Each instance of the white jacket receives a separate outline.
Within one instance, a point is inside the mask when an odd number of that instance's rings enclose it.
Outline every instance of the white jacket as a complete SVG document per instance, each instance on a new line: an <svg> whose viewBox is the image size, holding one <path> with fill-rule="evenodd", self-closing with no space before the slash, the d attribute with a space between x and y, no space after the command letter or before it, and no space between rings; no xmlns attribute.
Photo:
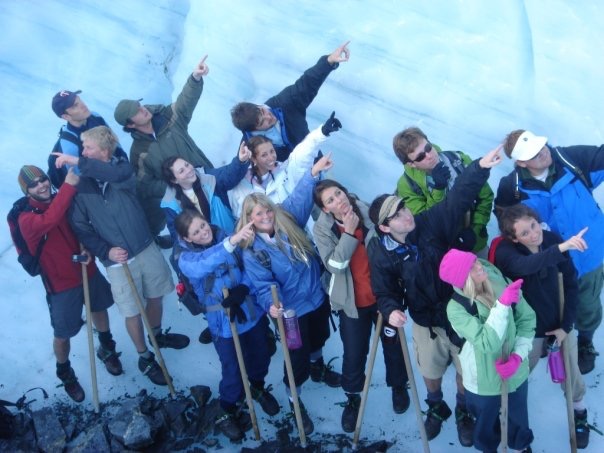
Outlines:
<svg viewBox="0 0 604 453"><path fill-rule="evenodd" d="M286 161L282 163L278 163L276 169L273 171L265 190L256 180L252 181L251 169L237 186L228 192L229 201L233 214L236 218L240 217L244 200L247 195L254 192L264 193L272 201L276 203L282 203L293 191L295 187L306 171L311 168L319 150L318 147L327 137L323 134L320 127L308 133L302 142L296 146Z"/></svg>

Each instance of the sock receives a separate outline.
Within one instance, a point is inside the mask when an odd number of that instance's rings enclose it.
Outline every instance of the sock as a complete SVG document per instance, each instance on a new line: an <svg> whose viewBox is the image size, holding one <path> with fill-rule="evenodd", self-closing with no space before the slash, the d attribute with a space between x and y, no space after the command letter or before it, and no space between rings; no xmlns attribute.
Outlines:
<svg viewBox="0 0 604 453"><path fill-rule="evenodd" d="M153 333L155 337L156 337L162 334L161 325L158 326L153 328L152 329Z"/></svg>
<svg viewBox="0 0 604 453"><path fill-rule="evenodd" d="M142 358L146 360L153 358L153 356L151 352L147 349L145 349L145 351L141 353L140 352L138 353L140 358Z"/></svg>
<svg viewBox="0 0 604 453"><path fill-rule="evenodd" d="M293 399L290 388L286 386L285 389L286 389L286 393L288 396L289 400L293 405ZM298 386L296 388L298 395L299 398L301 394L301 388L302 387Z"/></svg>
<svg viewBox="0 0 604 453"><path fill-rule="evenodd" d="M235 403L230 403L220 399L220 405L224 412L231 414L232 414L236 413L237 407Z"/></svg>
<svg viewBox="0 0 604 453"><path fill-rule="evenodd" d="M56 363L56 371L57 375L64 375L69 371L71 367L70 361L69 358L66 362L62 363Z"/></svg>
<svg viewBox="0 0 604 453"><path fill-rule="evenodd" d="M586 410L585 404L584 404L582 400L581 401L573 402L573 408L575 412L577 412L581 413Z"/></svg>
<svg viewBox="0 0 604 453"><path fill-rule="evenodd" d="M322 348L318 350L310 353L310 362L313 363L323 359L322 352Z"/></svg>
<svg viewBox="0 0 604 453"><path fill-rule="evenodd" d="M104 332L98 332L98 337L99 341L104 348L109 350L113 348L113 344L111 331L109 330L108 330Z"/></svg>
<svg viewBox="0 0 604 453"><path fill-rule="evenodd" d="M583 344L588 344L592 342L594 334L594 331L579 331L578 334L578 342L580 345Z"/></svg>
<svg viewBox="0 0 604 453"><path fill-rule="evenodd" d="M456 393L456 403L461 409L466 410L466 401L465 394L459 393L460 392Z"/></svg>
<svg viewBox="0 0 604 453"><path fill-rule="evenodd" d="M437 390L439 391L433 392L428 391L427 396L427 400L430 402L436 403L442 401L443 399L443 394L442 390Z"/></svg>

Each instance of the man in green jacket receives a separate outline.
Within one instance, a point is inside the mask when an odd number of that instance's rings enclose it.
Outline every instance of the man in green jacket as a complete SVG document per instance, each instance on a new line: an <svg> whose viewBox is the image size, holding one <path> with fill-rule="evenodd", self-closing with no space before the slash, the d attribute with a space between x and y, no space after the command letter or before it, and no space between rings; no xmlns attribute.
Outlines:
<svg viewBox="0 0 604 453"><path fill-rule="evenodd" d="M393 146L395 154L404 165L404 173L400 178L397 184L397 195L405 200L405 204L414 215L422 212L443 200L453 185L457 177L472 160L469 156L459 151L442 151L430 142L424 132L416 127L410 127L396 134L393 140ZM489 185L485 183L474 202L473 206L466 214L463 224L459 226L458 243L454 246L460 249L477 253L481 256L486 257L487 233L486 226L490 218L494 195Z"/></svg>
<svg viewBox="0 0 604 453"><path fill-rule="evenodd" d="M165 225L165 216L159 205L167 186L163 178L161 166L166 158L177 155L197 167L203 167L207 170L213 168L212 164L188 133L188 126L203 89L203 76L208 75L209 69L206 63L207 54L195 67L175 102L169 105L141 105L140 100L120 100L114 112L115 119L132 137L133 141L130 151L130 161L135 170L137 178L137 192L147 217L152 234L157 237Z"/></svg>

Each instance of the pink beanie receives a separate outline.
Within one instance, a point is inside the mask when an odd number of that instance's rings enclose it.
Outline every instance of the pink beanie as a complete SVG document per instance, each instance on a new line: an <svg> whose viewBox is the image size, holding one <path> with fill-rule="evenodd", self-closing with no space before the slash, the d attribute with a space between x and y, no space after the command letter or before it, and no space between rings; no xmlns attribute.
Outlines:
<svg viewBox="0 0 604 453"><path fill-rule="evenodd" d="M442 280L458 288L463 288L473 265L477 258L473 253L459 250L457 249L450 249L444 256L440 264L439 273L441 280Z"/></svg>

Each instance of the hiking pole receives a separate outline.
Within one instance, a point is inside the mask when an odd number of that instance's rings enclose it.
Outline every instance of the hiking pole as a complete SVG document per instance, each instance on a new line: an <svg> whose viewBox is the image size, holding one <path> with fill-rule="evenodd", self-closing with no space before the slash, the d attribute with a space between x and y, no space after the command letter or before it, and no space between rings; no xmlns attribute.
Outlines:
<svg viewBox="0 0 604 453"><path fill-rule="evenodd" d="M246 400L250 414L256 440L260 440L260 434L257 422L257 419L253 403L246 369L244 361L239 337L235 322L230 319L230 308L227 308L226 311L229 318L231 331L241 376L246 397ZM225 287L223 290L223 297L226 299L229 295L229 290Z"/></svg>
<svg viewBox="0 0 604 453"><path fill-rule="evenodd" d="M508 449L508 430L507 426L508 424L508 384L507 379L502 379L501 390L501 397L500 420L501 442L501 449L502 453L507 453ZM509 357L508 344L506 340L502 346L502 359L506 362Z"/></svg>
<svg viewBox="0 0 604 453"><path fill-rule="evenodd" d="M374 337L372 341L369 359L368 368L366 372L366 376L363 389L361 396L361 401L357 418L352 447L353 450L357 450L361 427L363 418L370 384L375 360L376 353L383 322L383 318L381 313L378 313Z"/></svg>
<svg viewBox="0 0 604 453"><path fill-rule="evenodd" d="M397 328L402 350L409 382L411 388L411 392L416 414L423 445L424 453L429 453L430 451L429 444L422 417L422 413L421 409L415 380L411 363L409 351L403 326Z"/></svg>
<svg viewBox="0 0 604 453"><path fill-rule="evenodd" d="M89 351L91 377L92 383L93 397L94 411L98 414L100 410L99 405L98 387L97 383L96 366L94 350L92 322L90 297L88 276L87 273L87 267L86 263L81 263L83 287L87 323L87 331Z"/></svg>
<svg viewBox="0 0 604 453"><path fill-rule="evenodd" d="M137 305L155 352L161 369L168 385L171 397L175 399L175 391L172 382L172 380L165 365L158 343L151 327L139 294L134 282L131 272L127 263L125 261L122 265L135 299Z"/></svg>
<svg viewBox="0 0 604 453"><path fill-rule="evenodd" d="M302 448L306 448L306 435L304 430L296 385L288 347L287 345L284 325L282 317L281 315L277 319L278 326L283 352L287 375L293 402L295 417L301 445ZM278 299L278 297L276 285L271 285L271 292L273 301L273 305L277 308L281 308L281 305Z"/></svg>
<svg viewBox="0 0 604 453"><path fill-rule="evenodd" d="M572 397L572 377L569 371L570 369L570 352L567 347L568 343L565 339L560 346L562 349L564 365L566 372L565 391L565 395L567 410L568 424L570 444L572 453L577 453L577 444L575 427L574 412ZM563 274L559 272L558 275L559 297L560 321L562 322L564 311L565 300L564 291Z"/></svg>

